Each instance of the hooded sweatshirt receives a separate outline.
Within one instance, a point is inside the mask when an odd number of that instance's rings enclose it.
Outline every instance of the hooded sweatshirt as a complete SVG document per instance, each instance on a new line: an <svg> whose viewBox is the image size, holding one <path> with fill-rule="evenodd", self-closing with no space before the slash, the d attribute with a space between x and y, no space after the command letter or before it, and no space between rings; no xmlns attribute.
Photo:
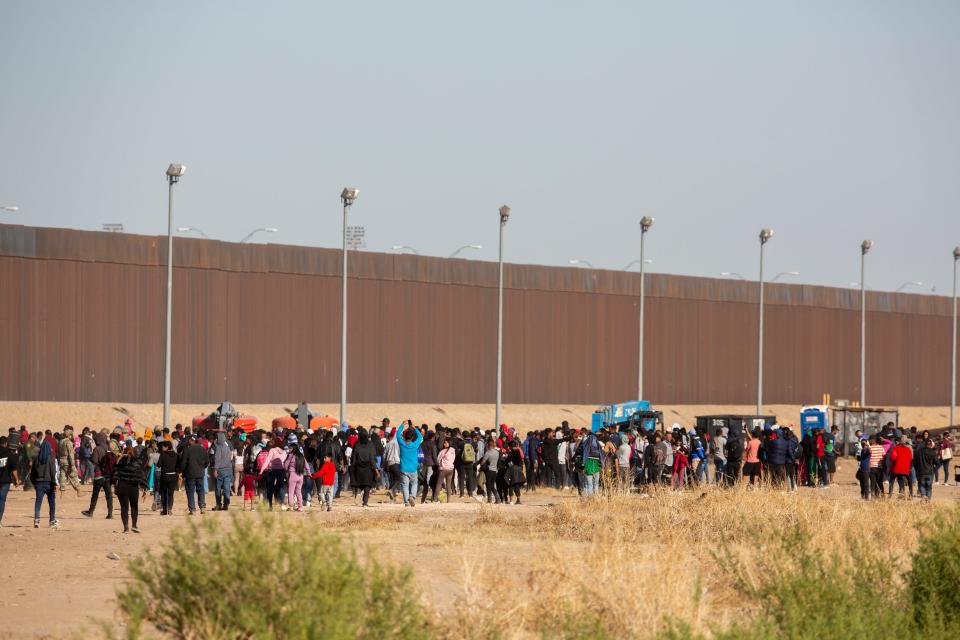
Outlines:
<svg viewBox="0 0 960 640"><path fill-rule="evenodd" d="M219 471L232 471L234 464L233 455L229 445L226 440L226 434L223 432L217 432L216 437L216 442L213 448L213 468Z"/></svg>

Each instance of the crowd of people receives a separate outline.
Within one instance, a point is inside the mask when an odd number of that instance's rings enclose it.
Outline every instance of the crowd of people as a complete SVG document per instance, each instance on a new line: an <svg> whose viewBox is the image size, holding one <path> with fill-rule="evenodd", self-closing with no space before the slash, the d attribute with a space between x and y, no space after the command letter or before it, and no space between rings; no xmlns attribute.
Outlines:
<svg viewBox="0 0 960 640"><path fill-rule="evenodd" d="M386 417L379 426L318 430L195 431L181 426L136 434L130 422L111 431L76 430L67 424L60 432L30 432L24 425L0 438L0 527L9 488L20 485L35 492L34 527L40 527L42 504L48 502L49 526L58 529L57 498L69 485L79 495L82 484L92 486L89 506L81 514L93 519L102 493L106 506L106 518L112 520L116 496L124 532L138 533L139 504L144 500L164 517L174 514L176 494L185 492L187 514L206 513L208 492L214 492L214 511L229 510L234 497L242 497L241 509L254 511L262 503L269 509L303 511L316 503L328 512L346 491L367 508L372 490L383 490L388 498L410 508L426 502L449 502L457 497L499 504L520 504L523 494L542 486L591 496L602 488L644 493L658 485L676 490L711 482L729 486L741 481L794 491L797 486L829 487L839 454L854 456L863 500L892 495L894 488L929 499L935 483L948 484L954 445L948 433L932 438L928 432L895 429L892 423L870 437L857 432L846 453L836 428L810 430L798 437L793 427L770 425L749 432L725 428L703 433L679 426L654 431L603 429L598 432L563 425L520 435L506 425L486 431L413 424L409 419L395 429Z"/></svg>

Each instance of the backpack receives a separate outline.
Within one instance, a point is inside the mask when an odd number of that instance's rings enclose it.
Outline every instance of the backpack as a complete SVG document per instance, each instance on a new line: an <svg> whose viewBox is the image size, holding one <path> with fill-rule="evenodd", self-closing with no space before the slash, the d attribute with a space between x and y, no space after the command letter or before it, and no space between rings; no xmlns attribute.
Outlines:
<svg viewBox="0 0 960 640"><path fill-rule="evenodd" d="M471 463L475 462L476 458L474 446L473 447L472 443L466 442L463 447L462 459L464 462Z"/></svg>
<svg viewBox="0 0 960 640"><path fill-rule="evenodd" d="M111 477L113 476L117 459L115 454L112 451L108 450L101 459L100 466L101 475L105 477Z"/></svg>

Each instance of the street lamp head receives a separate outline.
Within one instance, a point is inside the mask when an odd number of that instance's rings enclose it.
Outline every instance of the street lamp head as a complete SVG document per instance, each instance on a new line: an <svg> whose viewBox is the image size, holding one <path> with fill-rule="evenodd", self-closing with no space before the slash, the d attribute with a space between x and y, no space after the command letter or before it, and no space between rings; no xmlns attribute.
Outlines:
<svg viewBox="0 0 960 640"><path fill-rule="evenodd" d="M955 260L960 260L960 246L957 246L953 251L953 255Z"/></svg>
<svg viewBox="0 0 960 640"><path fill-rule="evenodd" d="M759 237L761 244L766 243L769 239L773 237L774 233L773 229L765 228L760 231Z"/></svg>
<svg viewBox="0 0 960 640"><path fill-rule="evenodd" d="M473 244L475 245L468 245L468 247L476 250L480 250L483 249L483 246L478 244Z"/></svg>
<svg viewBox="0 0 960 640"><path fill-rule="evenodd" d="M266 232L271 233L275 233L279 231L279 230L280 229L271 227L269 228L264 228L263 231Z"/></svg>
<svg viewBox="0 0 960 640"><path fill-rule="evenodd" d="M177 227L177 231L183 233L183 232L187 232L193 230L189 227Z"/></svg>
<svg viewBox="0 0 960 640"><path fill-rule="evenodd" d="M404 248L404 246L402 245L393 245L392 248L394 250L399 250Z"/></svg>
<svg viewBox="0 0 960 640"><path fill-rule="evenodd" d="M568 262L569 264L576 265L581 263L581 261L577 259L570 259Z"/></svg>
<svg viewBox="0 0 960 640"><path fill-rule="evenodd" d="M647 216L643 216L640 221L641 228L643 233L646 233L653 225L655 221L654 217Z"/></svg>
<svg viewBox="0 0 960 640"><path fill-rule="evenodd" d="M171 178L178 178L182 177L185 173L186 169L185 165L181 164L170 164L166 171L166 175Z"/></svg>
<svg viewBox="0 0 960 640"><path fill-rule="evenodd" d="M501 224L506 224L509 218L511 211L510 206L504 205L499 208L499 211Z"/></svg>
<svg viewBox="0 0 960 640"><path fill-rule="evenodd" d="M349 206L353 204L359 195L359 188L351 188L347 187L349 188L344 188L341 194L341 198L345 206Z"/></svg>
<svg viewBox="0 0 960 640"><path fill-rule="evenodd" d="M863 255L867 254L873 246L873 241L865 238L861 244L861 250Z"/></svg>
<svg viewBox="0 0 960 640"><path fill-rule="evenodd" d="M16 206L4 206L3 205L2 210L9 212L18 212L20 207Z"/></svg>

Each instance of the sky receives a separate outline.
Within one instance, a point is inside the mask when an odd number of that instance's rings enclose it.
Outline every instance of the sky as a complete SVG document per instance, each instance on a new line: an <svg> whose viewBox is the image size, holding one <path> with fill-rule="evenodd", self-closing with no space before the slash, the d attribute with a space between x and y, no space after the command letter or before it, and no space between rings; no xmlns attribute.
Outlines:
<svg viewBox="0 0 960 640"><path fill-rule="evenodd" d="M923 281L909 292L950 294L953 248L960 244L960 1L898 1L568 2L556 0L472 3L430 2L48 2L1 0L0 16L0 205L19 205L19 213L1 213L3 222L89 230L117 221L134 234L166 233L166 165L184 162L188 171L175 191L175 226L197 227L213 238L235 241L257 227L278 227L254 241L339 247L342 217L338 195L345 185L362 189L349 223L366 227L367 250L392 252L392 245L411 245L424 255L446 256L464 244L484 245L462 257L497 260L498 206L511 205L504 250L509 262L562 265L579 258L600 268L620 269L639 256L640 216L656 217L645 246L654 272L717 277L726 270L757 279L760 228L776 230L766 250L766 273L801 272L782 280L844 287L859 279L860 241L873 239L866 284L875 290L894 290L907 281Z"/></svg>

